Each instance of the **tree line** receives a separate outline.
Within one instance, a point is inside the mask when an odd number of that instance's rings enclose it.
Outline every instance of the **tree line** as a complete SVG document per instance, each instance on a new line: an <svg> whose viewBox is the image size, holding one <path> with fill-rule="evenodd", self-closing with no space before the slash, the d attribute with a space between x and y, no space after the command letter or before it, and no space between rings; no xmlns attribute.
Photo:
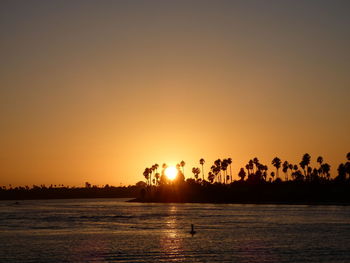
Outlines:
<svg viewBox="0 0 350 263"><path fill-rule="evenodd" d="M297 164L290 163L287 160L283 161L278 157L273 158L271 162L273 171L265 164L261 163L257 157L249 160L245 166L239 169L238 176L240 182L255 183L264 183L287 182L293 181L296 182L311 182L324 183L332 181L337 182L350 182L350 151L346 156L346 162L340 164L337 169L337 175L332 178L330 172L332 167L325 162L322 156L317 156L317 167L311 167L311 157L307 152L302 156L301 161ZM233 163L231 158L217 159L210 167L205 175L204 168L205 161L202 157L199 161L200 167L193 167L191 170L194 178L187 179L187 181L194 181L201 184L230 184L236 182L233 180L232 165ZM155 164L144 170L143 175L146 180L147 186L155 186L167 184L174 184L185 181L185 161L181 161L176 165L177 173L176 178L172 181L166 176L165 172L168 165L164 163L159 173L159 165Z"/></svg>

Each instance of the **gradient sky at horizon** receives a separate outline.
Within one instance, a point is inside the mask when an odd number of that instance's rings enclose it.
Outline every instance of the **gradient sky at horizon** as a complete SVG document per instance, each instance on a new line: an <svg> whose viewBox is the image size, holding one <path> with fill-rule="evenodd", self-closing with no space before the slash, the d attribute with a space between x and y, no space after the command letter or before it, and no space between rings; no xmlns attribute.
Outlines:
<svg viewBox="0 0 350 263"><path fill-rule="evenodd" d="M337 165L345 160L346 153L350 151L350 127L349 108L350 86L350 1L344 1L125 1L1 1L0 3L0 88L0 185L53 184L83 185L85 181L95 184L128 185L144 179L142 173L145 167L164 162L173 165L182 160L186 161L185 177L203 156L206 161L206 173L214 159L229 157L233 159L234 175L250 159L256 156L272 170L271 161L276 155L297 164L305 152L311 153L313 164L319 154L330 164L334 176Z"/></svg>

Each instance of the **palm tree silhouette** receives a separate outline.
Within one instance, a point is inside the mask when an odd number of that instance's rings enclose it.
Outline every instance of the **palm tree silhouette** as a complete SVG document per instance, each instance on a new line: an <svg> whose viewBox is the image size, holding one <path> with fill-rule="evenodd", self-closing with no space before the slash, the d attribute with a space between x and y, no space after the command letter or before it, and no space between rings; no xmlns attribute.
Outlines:
<svg viewBox="0 0 350 263"><path fill-rule="evenodd" d="M208 181L211 183L213 183L215 178L215 175L210 171L208 174Z"/></svg>
<svg viewBox="0 0 350 263"><path fill-rule="evenodd" d="M182 166L182 170L183 176L185 176L184 171L184 167L186 163L184 163L186 162L182 160L180 163L181 168Z"/></svg>
<svg viewBox="0 0 350 263"><path fill-rule="evenodd" d="M223 159L222 163L221 164L221 168L224 174L224 179L223 177L224 181L224 184L226 184L227 174L227 170L228 164L227 159Z"/></svg>
<svg viewBox="0 0 350 263"><path fill-rule="evenodd" d="M245 168L241 168L238 174L238 175L241 179L241 181L244 181L245 175L246 177L246 173L244 169Z"/></svg>
<svg viewBox="0 0 350 263"><path fill-rule="evenodd" d="M330 165L328 163L324 163L321 165L321 169L323 176L323 177L327 178L329 181L330 175Z"/></svg>
<svg viewBox="0 0 350 263"><path fill-rule="evenodd" d="M283 169L282 170L285 174L285 181L288 181L288 173L289 165L288 161L284 161L282 165Z"/></svg>
<svg viewBox="0 0 350 263"><path fill-rule="evenodd" d="M311 156L307 153L305 153L302 158L302 161L299 163L304 172L304 175L308 181L309 179L309 166L311 158Z"/></svg>
<svg viewBox="0 0 350 263"><path fill-rule="evenodd" d="M280 158L276 157L272 160L272 164L276 169L276 179L279 178L279 169L281 166L281 162Z"/></svg>
<svg viewBox="0 0 350 263"><path fill-rule="evenodd" d="M257 172L259 164L259 160L256 156L253 160L254 165L255 164L256 170Z"/></svg>
<svg viewBox="0 0 350 263"><path fill-rule="evenodd" d="M197 182L198 180L198 176L200 173L200 169L195 167L192 168L192 173L193 173L196 180Z"/></svg>
<svg viewBox="0 0 350 263"><path fill-rule="evenodd" d="M144 172L143 173L144 176L146 180L147 184L149 184L149 176L150 170L149 172L150 169L149 168L145 168Z"/></svg>
<svg viewBox="0 0 350 263"><path fill-rule="evenodd" d="M291 176L292 176L293 170L293 164L290 163L288 166L288 167L290 171Z"/></svg>
<svg viewBox="0 0 350 263"><path fill-rule="evenodd" d="M274 172L271 172L270 175L272 178L272 180L274 180L275 174Z"/></svg>
<svg viewBox="0 0 350 263"><path fill-rule="evenodd" d="M199 162L202 167L202 179L204 182L204 169L203 164L204 166L205 161L202 157L199 161Z"/></svg>
<svg viewBox="0 0 350 263"><path fill-rule="evenodd" d="M232 184L232 178L233 180L232 176L233 178L232 173L232 165L231 167L232 162L232 158L228 158L227 161L228 165L229 163L230 169L230 180Z"/></svg>
<svg viewBox="0 0 350 263"><path fill-rule="evenodd" d="M159 185L160 174L157 172L155 175L156 180L156 184Z"/></svg>
<svg viewBox="0 0 350 263"><path fill-rule="evenodd" d="M219 177L219 181L221 184L221 159L218 159L214 161L214 163L216 167L216 176L220 173Z"/></svg>

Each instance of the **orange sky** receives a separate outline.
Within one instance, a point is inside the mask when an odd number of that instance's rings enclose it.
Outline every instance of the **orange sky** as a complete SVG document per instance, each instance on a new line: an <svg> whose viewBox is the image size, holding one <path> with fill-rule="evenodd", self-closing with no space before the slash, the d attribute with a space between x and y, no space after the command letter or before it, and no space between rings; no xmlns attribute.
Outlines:
<svg viewBox="0 0 350 263"><path fill-rule="evenodd" d="M207 171L214 159L232 157L234 174L250 159L256 156L271 168L271 160L276 156L297 164L306 151L315 159L320 155L332 165L332 173L350 150L350 120L348 111L350 90L350 22L348 1L309 1L305 3L290 1L76 1L33 1L29 2L3 1L0 11L0 48L1 52L0 81L0 185L51 184L83 185L85 181L95 184L129 185L143 179L142 174L145 167L157 163L175 164L182 160L186 161L185 177L202 157L206 159Z"/></svg>

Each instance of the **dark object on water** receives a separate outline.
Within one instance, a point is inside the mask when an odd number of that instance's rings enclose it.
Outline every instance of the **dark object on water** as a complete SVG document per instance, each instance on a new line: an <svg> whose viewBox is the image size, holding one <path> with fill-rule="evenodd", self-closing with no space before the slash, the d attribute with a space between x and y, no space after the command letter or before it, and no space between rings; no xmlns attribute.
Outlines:
<svg viewBox="0 0 350 263"><path fill-rule="evenodd" d="M195 225L191 224L191 229L190 233L192 236L197 233L196 232L195 230L194 232L194 226Z"/></svg>

